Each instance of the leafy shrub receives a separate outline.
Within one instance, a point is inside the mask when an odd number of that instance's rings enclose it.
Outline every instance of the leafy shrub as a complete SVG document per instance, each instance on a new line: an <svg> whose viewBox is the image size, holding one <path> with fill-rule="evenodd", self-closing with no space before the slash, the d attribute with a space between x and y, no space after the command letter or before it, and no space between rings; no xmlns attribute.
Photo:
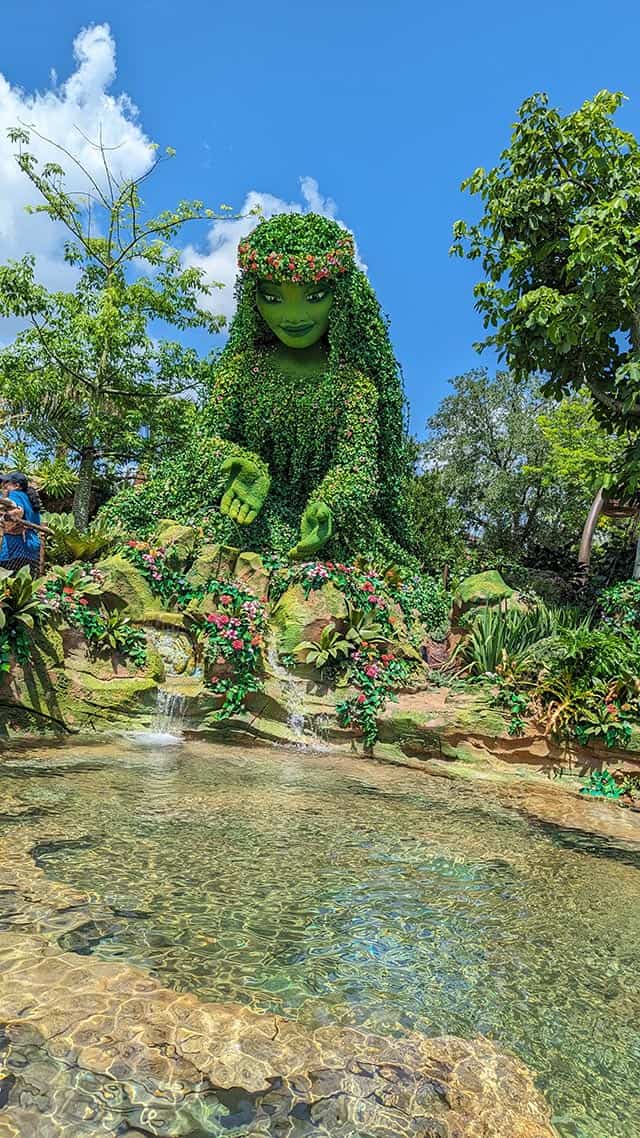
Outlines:
<svg viewBox="0 0 640 1138"><path fill-rule="evenodd" d="M617 800L624 796L627 791L624 785L618 782L612 772L606 771L593 771L587 783L581 788L580 793L590 796Z"/></svg>
<svg viewBox="0 0 640 1138"><path fill-rule="evenodd" d="M631 630L640 630L640 580L630 579L604 589L598 596L598 604L602 617L602 623L607 626L612 627L624 632Z"/></svg>
<svg viewBox="0 0 640 1138"><path fill-rule="evenodd" d="M585 746L598 739L608 747L625 746L630 740L632 719L640 714L640 634L630 629L623 636L611 627L591 627L591 617L570 609L552 609L539 605L529 611L492 607L481 610L472 617L469 635L460 645L453 662L475 676L490 675L498 682L496 702L509 712L509 733L522 734L526 714L535 717L547 733L563 739L574 739Z"/></svg>
<svg viewBox="0 0 640 1138"><path fill-rule="evenodd" d="M470 634L460 642L453 661L454 666L462 664L471 675L495 674L502 670L527 662L531 658L531 650L564 630L580 627L587 627L590 619L573 609L550 608L540 602L529 609L508 608L504 605L484 606L469 617Z"/></svg>
<svg viewBox="0 0 640 1138"><path fill-rule="evenodd" d="M353 648L353 640L347 639L341 632L337 630L334 624L328 624L323 628L318 641L302 641L295 649L296 654L304 652L305 656L304 662L321 670L329 663L335 663L348 657Z"/></svg>
<svg viewBox="0 0 640 1138"><path fill-rule="evenodd" d="M64 498L73 493L78 482L78 473L70 467L64 459L43 460L32 470L31 474L41 493L47 498L59 499ZM17 467L23 471L23 466Z"/></svg>
<svg viewBox="0 0 640 1138"><path fill-rule="evenodd" d="M107 550L117 544L121 534L107 519L94 519L87 532L82 533L76 527L72 514L44 514L43 521L53 532L47 539L47 553L50 561L62 565L68 564L74 561L89 561L101 555Z"/></svg>
<svg viewBox="0 0 640 1138"><path fill-rule="evenodd" d="M30 654L30 634L36 626L44 620L45 612L37 585L32 578L28 567L24 567L15 573L0 568L0 673L9 672L12 655L20 664L27 664Z"/></svg>
<svg viewBox="0 0 640 1138"><path fill-rule="evenodd" d="M89 654L93 656L101 652L118 651L138 667L144 666L147 656L145 635L142 630L135 628L125 614L119 611L111 612L98 602L103 588L105 577L99 570L83 565L66 569L59 567L49 576L40 588L40 600L51 612L82 632L87 642Z"/></svg>

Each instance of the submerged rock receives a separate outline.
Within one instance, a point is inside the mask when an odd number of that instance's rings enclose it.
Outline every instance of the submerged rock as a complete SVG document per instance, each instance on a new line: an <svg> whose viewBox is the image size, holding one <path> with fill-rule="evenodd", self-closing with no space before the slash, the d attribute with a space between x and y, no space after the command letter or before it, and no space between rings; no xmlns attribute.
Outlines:
<svg viewBox="0 0 640 1138"><path fill-rule="evenodd" d="M371 1138L428 1138L554 1138L548 1107L525 1066L486 1039L428 1038L413 1032L393 1041L357 1028L324 1027L314 1031L274 1014L259 1014L237 1004L204 1003L194 996L167 989L144 971L122 962L108 963L61 949L58 940L90 926L98 931L114 923L113 913L100 909L82 893L48 879L29 854L57 840L91 842L91 834L60 834L44 823L27 834L0 840L0 882L15 898L15 920L9 911L0 938L0 1010L4 1105L0 1114L0 1137L92 1138L97 1123L101 1134L121 1137L126 1129L165 1138L224 1131L230 1135L347 1136L364 1129Z"/></svg>

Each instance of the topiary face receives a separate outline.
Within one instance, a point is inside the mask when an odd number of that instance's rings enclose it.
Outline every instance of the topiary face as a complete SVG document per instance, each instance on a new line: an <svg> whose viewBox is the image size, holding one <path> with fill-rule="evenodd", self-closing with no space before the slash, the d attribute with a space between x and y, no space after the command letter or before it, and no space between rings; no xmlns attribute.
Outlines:
<svg viewBox="0 0 640 1138"><path fill-rule="evenodd" d="M297 349L307 348L318 342L327 333L330 311L333 301L333 292L330 285L322 282L305 284L279 283L260 278L256 287L256 306L266 324L280 341L287 347Z"/></svg>

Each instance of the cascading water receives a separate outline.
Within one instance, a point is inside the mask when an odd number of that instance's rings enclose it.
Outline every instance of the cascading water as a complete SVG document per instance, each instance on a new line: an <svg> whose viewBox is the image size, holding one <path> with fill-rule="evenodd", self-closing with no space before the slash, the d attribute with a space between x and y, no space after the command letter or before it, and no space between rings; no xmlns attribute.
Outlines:
<svg viewBox="0 0 640 1138"><path fill-rule="evenodd" d="M148 732L137 732L128 736L138 744L144 746L174 746L181 743L186 703L185 696L169 689L158 688L156 710L155 715Z"/></svg>
<svg viewBox="0 0 640 1138"><path fill-rule="evenodd" d="M272 673L278 681L282 691L287 712L287 727L303 746L306 741L315 749L322 746L321 740L317 738L313 727L307 723L304 711L305 695L305 682L293 675L280 663L275 645L271 644L267 651L267 659Z"/></svg>
<svg viewBox="0 0 640 1138"><path fill-rule="evenodd" d="M164 688L158 688L156 716L152 727L157 733L181 737L184 720L186 704L186 698L183 694Z"/></svg>

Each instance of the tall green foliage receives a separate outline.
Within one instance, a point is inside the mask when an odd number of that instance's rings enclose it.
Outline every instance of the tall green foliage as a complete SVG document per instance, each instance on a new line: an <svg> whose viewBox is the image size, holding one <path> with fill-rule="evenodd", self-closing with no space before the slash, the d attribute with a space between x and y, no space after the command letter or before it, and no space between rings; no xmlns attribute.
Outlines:
<svg viewBox="0 0 640 1138"><path fill-rule="evenodd" d="M74 517L79 530L87 527L93 478L99 462L138 459L162 449L187 431L193 408L177 395L201 387L208 364L177 340L162 338L159 328L220 330L221 319L208 312L201 303L211 291L199 269L183 267L180 252L171 245L184 223L215 216L199 202L181 202L175 209L147 218L139 194L141 179L119 179L103 147L96 147L103 164L103 176L97 179L76 157L47 138L42 140L63 153L66 164L82 175L89 189L80 197L67 190L64 169L56 162L40 164L29 149L32 131L15 128L8 134L17 147L16 162L40 194L41 203L34 208L70 231L64 259L76 272L76 284L72 292L50 291L38 282L34 257L0 267L0 315L24 318L26 326L9 346L0 350L0 397L13 414L27 417L31 439L52 451L62 445L77 467L78 477L74 500Z"/></svg>
<svg viewBox="0 0 640 1138"><path fill-rule="evenodd" d="M479 368L453 380L453 393L445 397L427 424L429 435L422 447L422 460L432 480L437 474L437 489L446 502L445 522L456 511L463 533L489 551L547 566L559 565L577 543L593 495L623 445L593 420L588 399L581 393L558 404L544 397L539 380L531 376L519 382L511 372L498 372L494 379Z"/></svg>
<svg viewBox="0 0 640 1138"><path fill-rule="evenodd" d="M481 199L483 213L477 224L455 223L453 253L481 262L484 277L475 285L476 306L489 333L479 347L494 346L518 379L524 380L533 372L545 373L545 392L558 397L587 388L597 416L617 429L640 429L640 243L637 236L640 213L640 146L636 138L613 121L623 101L622 94L602 91L567 116L550 106L546 94L535 94L522 104L509 144L492 170L478 168L462 186ZM632 453L622 465L632 483L640 482L640 455Z"/></svg>

